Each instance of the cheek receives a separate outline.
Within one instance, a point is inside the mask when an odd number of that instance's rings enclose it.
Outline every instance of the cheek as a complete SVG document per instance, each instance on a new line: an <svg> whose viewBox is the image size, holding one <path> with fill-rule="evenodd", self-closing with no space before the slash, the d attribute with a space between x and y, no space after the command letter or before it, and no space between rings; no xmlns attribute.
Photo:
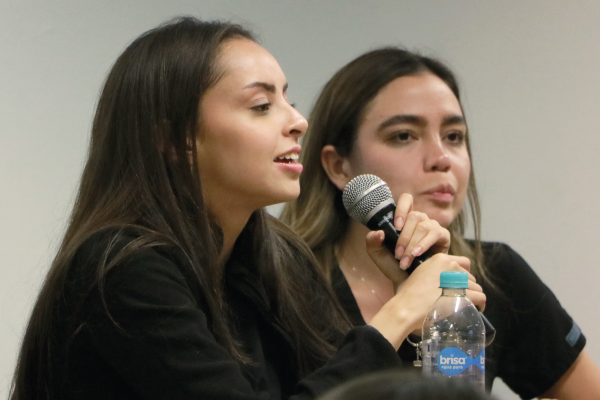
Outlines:
<svg viewBox="0 0 600 400"><path fill-rule="evenodd" d="M419 181L423 179L420 167L421 163L409 154L402 153L398 151L391 151L389 152L383 152L377 155L374 159L374 169L378 169L382 179L402 185L408 191L417 185Z"/></svg>
<svg viewBox="0 0 600 400"><path fill-rule="evenodd" d="M209 123L205 124L199 140L197 140L197 146L198 162L201 178L204 182L220 182L224 185L230 184L236 179L236 175L240 175L240 168L235 167L241 164L248 165L248 161L243 158L247 155L242 151L243 145L235 128L232 124L213 119Z"/></svg>
<svg viewBox="0 0 600 400"><path fill-rule="evenodd" d="M415 182L422 178L418 170L418 165L417 161L412 159L410 154L402 154L396 149L391 149L385 146L363 146L360 153L356 151L350 159L351 171L351 175L356 176L362 174L372 174L379 177L388 184L395 200L403 193L412 193Z"/></svg>
<svg viewBox="0 0 600 400"><path fill-rule="evenodd" d="M361 152L356 152L351 159L353 171L355 175L368 173L376 175L380 177L384 180L388 179L394 176L404 174L407 163L403 161L404 157L397 151L394 151L385 146L372 146L362 146Z"/></svg>
<svg viewBox="0 0 600 400"><path fill-rule="evenodd" d="M464 188L465 193L468 185L469 180L471 171L470 159L469 159L468 155L464 154L466 155L460 159L456 164L456 177L461 188Z"/></svg>
<svg viewBox="0 0 600 400"><path fill-rule="evenodd" d="M454 168L455 172L455 176L457 180L458 185L457 189L457 193L453 207L454 213L453 220L463 207L465 203L467 195L468 188L471 169L470 162L468 155L461 159L460 163L456 163Z"/></svg>
<svg viewBox="0 0 600 400"><path fill-rule="evenodd" d="M230 113L223 116L214 117L205 123L205 131L201 134L204 135L200 141L205 147L204 153L211 153L212 159L218 159L223 163L236 163L250 157L257 149L264 145L261 141L261 136L254 133L250 128L252 125L248 124L243 118L237 117L235 113Z"/></svg>

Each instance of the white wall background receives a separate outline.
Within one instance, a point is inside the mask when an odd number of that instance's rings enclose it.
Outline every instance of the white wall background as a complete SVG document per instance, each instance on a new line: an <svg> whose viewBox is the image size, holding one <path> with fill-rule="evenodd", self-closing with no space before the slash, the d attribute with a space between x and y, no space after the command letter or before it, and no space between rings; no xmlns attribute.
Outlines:
<svg viewBox="0 0 600 400"><path fill-rule="evenodd" d="M461 80L473 144L475 170L482 198L484 239L506 241L525 257L574 317L588 338L587 352L600 365L600 328L597 287L600 277L598 256L600 216L599 162L600 138L600 2L593 0L557 0L484 2L476 0L436 1L360 0L158 0L50 1L0 0L0 397L6 397L22 333L36 295L63 232L85 156L93 110L105 73L126 45L138 35L173 16L187 13L206 19L234 19L257 31L265 47L277 57L290 83L290 96L305 116L323 84L341 66L363 52L386 44L400 44L437 56L450 64ZM499 385L495 391L504 399L515 398Z"/></svg>

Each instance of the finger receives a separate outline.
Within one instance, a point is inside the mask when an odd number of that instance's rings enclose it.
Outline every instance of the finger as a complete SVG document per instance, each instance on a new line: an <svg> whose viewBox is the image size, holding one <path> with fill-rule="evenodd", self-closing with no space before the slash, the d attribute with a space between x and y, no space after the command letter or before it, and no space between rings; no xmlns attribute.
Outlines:
<svg viewBox="0 0 600 400"><path fill-rule="evenodd" d="M424 252L429 250L434 253L442 253L447 254L450 244L450 234L446 229L441 227L436 221L431 221L436 224L432 228L428 230L423 238L415 244L409 253L416 257L422 255ZM409 251L411 245L410 243L406 250Z"/></svg>
<svg viewBox="0 0 600 400"><path fill-rule="evenodd" d="M468 290L475 291L477 291L483 293L483 289L482 289L481 285L477 284L476 282L469 280L468 285Z"/></svg>
<svg viewBox="0 0 600 400"><path fill-rule="evenodd" d="M446 256L448 257L453 261L457 263L460 267L468 272L470 272L471 268L471 262L469 258L462 256ZM433 257L440 257L444 255L440 254L435 256ZM471 280L471 276L474 281L475 277L470 274L469 273Z"/></svg>
<svg viewBox="0 0 600 400"><path fill-rule="evenodd" d="M411 194L405 193L400 196L398 200L396 208L395 215L394 223L396 230L402 230L405 222L409 213L413 210L413 198Z"/></svg>
<svg viewBox="0 0 600 400"><path fill-rule="evenodd" d="M399 269L398 262L390 252L383 245L384 235L383 231L372 231L367 234L366 239L366 249L369 256L386 277L391 280L395 287L401 284L407 278L407 274Z"/></svg>
<svg viewBox="0 0 600 400"><path fill-rule="evenodd" d="M467 297L471 300L478 310L482 312L485 310L486 302L487 299L485 294L481 292L468 289L467 288L466 293Z"/></svg>
<svg viewBox="0 0 600 400"><path fill-rule="evenodd" d="M452 256L448 256L451 258L450 262L450 266L449 270L464 272L468 273L468 280L476 283L476 277L470 273L470 261L467 257Z"/></svg>
<svg viewBox="0 0 600 400"><path fill-rule="evenodd" d="M397 258L401 260L400 265L402 269L408 268L414 258L412 251L414 247L426 234L427 228L427 224L425 224L419 229L417 229L418 225L428 220L428 217L423 213L415 211L411 211L408 215L404 227L400 233L395 254Z"/></svg>
<svg viewBox="0 0 600 400"><path fill-rule="evenodd" d="M441 227L437 221L426 219L417 224L404 252L405 255L419 256L434 245L436 245L440 242L439 248L444 249L444 247L449 247L450 238L450 234L446 229Z"/></svg>
<svg viewBox="0 0 600 400"><path fill-rule="evenodd" d="M426 236L418 243L417 243L411 252L411 255L418 256L429 250L433 253L448 253L451 241L451 237L450 232L436 221L431 219L426 220L428 221L424 221L418 225L417 229L426 229ZM422 227L419 225L425 225Z"/></svg>

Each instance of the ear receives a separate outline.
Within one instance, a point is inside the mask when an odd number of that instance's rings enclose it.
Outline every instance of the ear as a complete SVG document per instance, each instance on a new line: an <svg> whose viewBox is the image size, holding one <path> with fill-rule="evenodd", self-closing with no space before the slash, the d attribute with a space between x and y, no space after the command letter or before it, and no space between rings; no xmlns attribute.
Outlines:
<svg viewBox="0 0 600 400"><path fill-rule="evenodd" d="M350 164L347 158L340 156L333 145L325 145L321 152L321 163L330 180L339 190L343 190L352 177L350 169Z"/></svg>

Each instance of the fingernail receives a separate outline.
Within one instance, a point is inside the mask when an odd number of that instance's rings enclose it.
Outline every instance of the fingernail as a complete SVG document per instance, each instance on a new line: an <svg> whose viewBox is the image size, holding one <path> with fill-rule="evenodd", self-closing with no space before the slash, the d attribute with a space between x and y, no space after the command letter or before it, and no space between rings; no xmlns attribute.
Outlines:
<svg viewBox="0 0 600 400"><path fill-rule="evenodd" d="M402 217L397 217L395 220L395 227L397 230L401 230L403 226L404 221L403 221Z"/></svg>
<svg viewBox="0 0 600 400"><path fill-rule="evenodd" d="M401 259L400 266L403 270L405 270L407 269L409 265L410 259L408 256L406 256Z"/></svg>
<svg viewBox="0 0 600 400"><path fill-rule="evenodd" d="M413 256L417 256L421 255L423 251L421 247L420 246L413 249L412 254Z"/></svg>
<svg viewBox="0 0 600 400"><path fill-rule="evenodd" d="M405 248L403 246L398 246L395 250L395 255L397 259L401 259L399 258L403 255Z"/></svg>

